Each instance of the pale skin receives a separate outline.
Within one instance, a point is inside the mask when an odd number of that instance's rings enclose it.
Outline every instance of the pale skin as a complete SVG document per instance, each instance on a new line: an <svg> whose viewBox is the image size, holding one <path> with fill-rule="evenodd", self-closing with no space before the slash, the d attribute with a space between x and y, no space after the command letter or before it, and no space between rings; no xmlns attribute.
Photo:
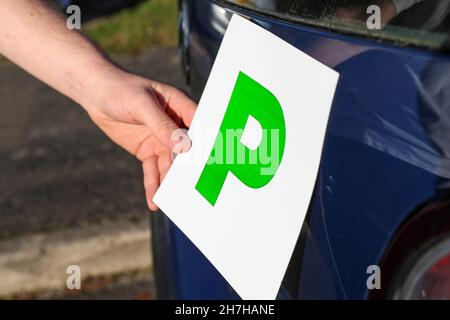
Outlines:
<svg viewBox="0 0 450 320"><path fill-rule="evenodd" d="M67 29L65 18L52 8L43 0L0 0L0 53L33 75L81 105L93 121L107 136L142 162L147 203L150 209L154 211L158 209L152 198L172 163L172 153L179 145L179 141L173 141L172 132L181 127L189 127L196 109L196 104L182 92L168 85L132 74L119 68L112 63L86 38L81 33ZM189 150L189 139L186 135L183 140L188 144L182 151Z"/></svg>

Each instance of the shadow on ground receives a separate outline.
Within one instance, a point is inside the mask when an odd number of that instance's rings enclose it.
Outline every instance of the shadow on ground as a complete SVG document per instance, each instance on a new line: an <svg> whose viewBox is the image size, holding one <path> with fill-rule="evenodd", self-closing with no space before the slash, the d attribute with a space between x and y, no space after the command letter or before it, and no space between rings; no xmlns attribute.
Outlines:
<svg viewBox="0 0 450 320"><path fill-rule="evenodd" d="M145 201L140 163L109 140L90 120L85 112L77 105L11 64L0 66L0 191L0 243L24 243L15 239L27 239L29 234L35 238L46 237L49 232L75 233L79 230L86 230L92 226L114 224L125 220L137 230L143 217L147 218L149 214ZM100 275L83 282L83 290L79 292L60 291L41 292L17 296L21 298L91 299L143 299L152 298L153 287L152 274L148 271L142 274L128 273L113 277ZM122 58L117 62L127 69L148 77L180 87L183 83L176 48L159 48L133 58ZM24 276L29 276L25 267L33 268L33 261L23 267ZM4 265L8 266L8 254L3 252ZM43 260L48 259L50 252L42 252ZM150 252L143 257L150 264ZM126 261L126 252L117 262ZM0 278L10 270L0 270ZM12 254L24 251L17 247ZM73 257L77 258L80 254L73 252ZM58 271L65 275L65 268ZM65 287L62 281L60 287Z"/></svg>
<svg viewBox="0 0 450 320"><path fill-rule="evenodd" d="M87 115L79 106L12 65L8 65L0 68L0 167L0 240L26 233L92 224L119 218L137 219L148 212L145 201L140 163L133 157L111 142L90 120ZM168 48L151 51L135 58L123 58L118 62L128 69L146 76L178 86L183 85L176 49Z"/></svg>

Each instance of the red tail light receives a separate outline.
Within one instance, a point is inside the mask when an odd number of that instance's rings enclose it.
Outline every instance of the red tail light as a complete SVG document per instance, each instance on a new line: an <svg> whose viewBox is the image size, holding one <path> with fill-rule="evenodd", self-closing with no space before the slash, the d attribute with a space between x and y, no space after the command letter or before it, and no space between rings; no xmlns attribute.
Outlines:
<svg viewBox="0 0 450 320"><path fill-rule="evenodd" d="M420 249L409 262L410 267L404 278L403 284L397 289L394 298L399 299L426 300L450 300L450 235L439 240L431 241Z"/></svg>
<svg viewBox="0 0 450 320"><path fill-rule="evenodd" d="M428 271L425 272L423 276L420 284L418 284L417 290L419 290L420 299L446 300L450 300L450 254L439 260L430 267Z"/></svg>

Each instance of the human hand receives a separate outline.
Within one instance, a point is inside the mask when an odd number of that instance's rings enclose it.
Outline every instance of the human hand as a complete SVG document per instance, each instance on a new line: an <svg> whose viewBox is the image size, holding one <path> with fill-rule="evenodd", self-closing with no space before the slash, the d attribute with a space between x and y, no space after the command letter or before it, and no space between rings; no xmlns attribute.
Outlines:
<svg viewBox="0 0 450 320"><path fill-rule="evenodd" d="M160 183L164 178L172 162L172 152L178 153L188 151L190 147L190 139L182 133L181 141L173 141L172 135L176 129L189 127L196 109L196 104L182 92L175 88L161 83L130 74L124 72L110 80L106 85L99 87L99 96L103 97L97 102L87 102L85 108L94 122L116 143L135 156L142 162L147 203L150 209L154 211L158 209L152 199Z"/></svg>
<svg viewBox="0 0 450 320"><path fill-rule="evenodd" d="M147 201L150 209L158 209L152 199L161 181L164 177L172 161L172 151L177 152L187 151L190 146L189 137L178 135L178 141L172 141L171 136L175 129L189 126L191 122L197 105L180 91L170 86L125 72L109 61L102 52L77 30L71 30L66 27L65 17L53 9L46 1L10 0L0 0L0 53L32 74L82 106L94 121L112 140L142 161Z"/></svg>

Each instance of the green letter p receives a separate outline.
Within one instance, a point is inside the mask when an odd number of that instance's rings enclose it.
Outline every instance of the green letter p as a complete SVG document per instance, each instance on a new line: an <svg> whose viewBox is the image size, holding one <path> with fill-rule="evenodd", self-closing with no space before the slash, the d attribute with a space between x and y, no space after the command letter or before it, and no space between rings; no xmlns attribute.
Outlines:
<svg viewBox="0 0 450 320"><path fill-rule="evenodd" d="M204 168L196 185L196 190L213 206L215 205L226 179L228 172L233 173L242 183L251 188L260 188L268 184L276 173L284 152L286 132L283 112L280 104L275 96L265 88L242 72L239 74L212 150L207 163ZM253 150L242 144L241 137L246 124L250 116L257 120L261 126L263 132L261 141L258 147ZM217 161L217 155L225 155L227 162ZM270 162L271 170L267 170L267 166ZM230 132L234 133L230 138Z"/></svg>

